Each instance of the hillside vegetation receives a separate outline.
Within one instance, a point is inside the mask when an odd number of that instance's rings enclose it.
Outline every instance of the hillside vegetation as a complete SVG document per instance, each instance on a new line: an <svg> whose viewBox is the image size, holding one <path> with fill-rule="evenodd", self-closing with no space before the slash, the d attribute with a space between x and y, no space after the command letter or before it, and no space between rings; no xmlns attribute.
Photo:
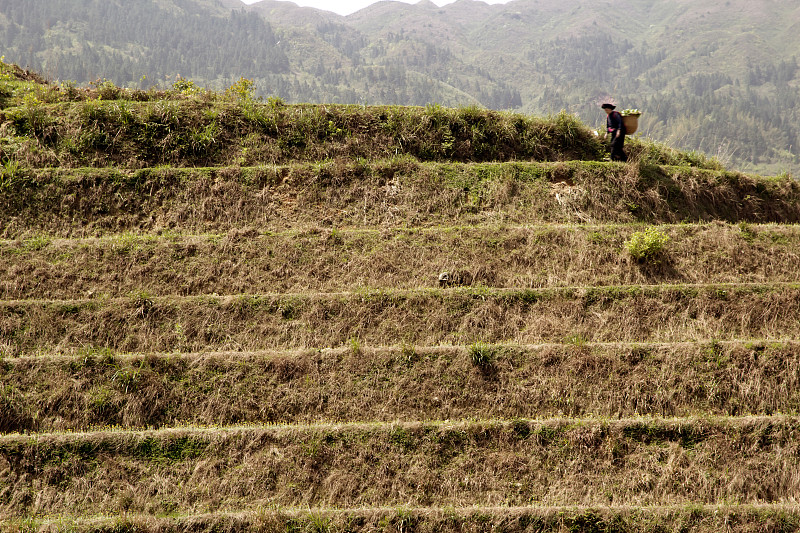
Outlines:
<svg viewBox="0 0 800 533"><path fill-rule="evenodd" d="M800 183L787 176L767 177L728 170L716 159L632 138L629 163L609 162L595 131L567 112L541 117L469 108L289 104L256 98L246 78L216 93L182 79L166 90L125 89L108 82L82 87L60 87L14 64L1 63L0 77L0 530L100 532L422 532L797 531L800 451L800 280Z"/></svg>
<svg viewBox="0 0 800 533"><path fill-rule="evenodd" d="M258 95L280 97L290 103L325 102L348 104L476 106L544 115L566 110L589 124L600 125L604 118L597 106L610 96L624 107L644 110L639 135L716 156L734 169L772 174L798 173L798 56L800 45L794 25L800 14L794 2L735 0L608 1L517 0L497 5L461 0L440 8L431 3L381 2L346 17L281 1L263 0L247 6L239 0L52 0L24 3L17 0L0 0L0 48L9 60L31 67L64 84L102 82L105 77L120 86L144 89L153 86L167 87L182 77L221 91L242 76L255 81Z"/></svg>

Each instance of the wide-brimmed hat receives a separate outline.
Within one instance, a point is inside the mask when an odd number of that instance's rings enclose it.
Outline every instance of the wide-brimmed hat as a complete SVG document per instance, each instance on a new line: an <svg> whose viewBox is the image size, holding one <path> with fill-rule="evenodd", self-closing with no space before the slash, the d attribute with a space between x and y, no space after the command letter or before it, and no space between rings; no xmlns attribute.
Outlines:
<svg viewBox="0 0 800 533"><path fill-rule="evenodd" d="M605 103L601 105L602 110L603 109L609 109L614 110L616 106L612 104L608 103Z"/></svg>

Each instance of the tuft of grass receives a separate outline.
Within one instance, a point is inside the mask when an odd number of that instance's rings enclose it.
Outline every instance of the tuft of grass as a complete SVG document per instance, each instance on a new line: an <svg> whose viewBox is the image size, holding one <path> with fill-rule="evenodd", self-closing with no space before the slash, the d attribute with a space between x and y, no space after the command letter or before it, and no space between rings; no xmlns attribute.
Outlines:
<svg viewBox="0 0 800 533"><path fill-rule="evenodd" d="M332 519L321 514L311 512L307 519L307 520L299 530L309 533L327 533L333 530Z"/></svg>
<svg viewBox="0 0 800 533"><path fill-rule="evenodd" d="M495 363L498 352L499 351L497 346L481 342L476 342L469 347L469 353L472 364L477 367L484 368L490 367Z"/></svg>
<svg viewBox="0 0 800 533"><path fill-rule="evenodd" d="M413 345L403 341L400 345L400 361L405 364L411 365L418 359L418 355L416 349Z"/></svg>
<svg viewBox="0 0 800 533"><path fill-rule="evenodd" d="M575 335L568 336L565 343L573 345L577 347L582 347L586 346L589 341L585 334L575 334Z"/></svg>
<svg viewBox="0 0 800 533"><path fill-rule="evenodd" d="M125 93L124 89L116 86L112 81L105 79L90 83L96 87L99 100L117 100Z"/></svg>
<svg viewBox="0 0 800 533"><path fill-rule="evenodd" d="M649 227L645 231L633 233L630 239L625 242L625 246L632 257L641 262L653 261L663 251L665 246L669 241L669 236L662 231L654 227Z"/></svg>
<svg viewBox="0 0 800 533"><path fill-rule="evenodd" d="M752 225L742 220L738 225L740 232L741 237L748 243L752 243L756 238L758 234L752 226Z"/></svg>
<svg viewBox="0 0 800 533"><path fill-rule="evenodd" d="M142 318L144 318L148 316L153 308L154 304L154 296L143 290L136 290L129 293L129 298L133 301L133 305L136 309L136 315Z"/></svg>
<svg viewBox="0 0 800 533"><path fill-rule="evenodd" d="M176 80L172 85L172 89L176 92L182 95L189 96L199 94L203 92L203 88L197 85L194 81L178 76Z"/></svg>
<svg viewBox="0 0 800 533"><path fill-rule="evenodd" d="M27 252L35 252L40 251L47 247L53 241L50 237L46 235L39 235L32 237L25 240L22 245L22 249Z"/></svg>
<svg viewBox="0 0 800 533"><path fill-rule="evenodd" d="M226 89L225 95L234 100L241 102L248 102L252 101L255 88L255 84L253 80L242 77L239 80Z"/></svg>
<svg viewBox="0 0 800 533"><path fill-rule="evenodd" d="M17 187L23 180L19 173L20 166L18 162L9 159L8 161L4 162L0 171L0 192L6 193L11 191Z"/></svg>
<svg viewBox="0 0 800 533"><path fill-rule="evenodd" d="M362 351L362 347L359 339L355 337L351 337L348 342L350 350L353 355L359 355Z"/></svg>

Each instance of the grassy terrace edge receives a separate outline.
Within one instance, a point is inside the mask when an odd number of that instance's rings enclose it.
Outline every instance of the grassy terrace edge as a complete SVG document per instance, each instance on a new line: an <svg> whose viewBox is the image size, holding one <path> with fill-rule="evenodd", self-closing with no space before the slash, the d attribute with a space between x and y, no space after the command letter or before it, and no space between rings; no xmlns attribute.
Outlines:
<svg viewBox="0 0 800 533"><path fill-rule="evenodd" d="M587 507L573 506L557 508L475 508L471 507L413 508L407 507L364 509L274 509L270 508L248 513L219 513L192 516L162 517L125 515L120 517L100 517L80 519L41 518L22 520L8 520L5 524L10 533L29 533L53 528L84 533L199 533L224 531L234 533L241 531L320 533L398 532L412 528L421 533L434 532L473 533L493 531L512 533L531 531L560 533L564 531L647 533L678 530L699 533L716 533L723 530L733 533L753 532L755 528L762 533L785 533L800 528L799 508L795 505L703 505L696 504L652 507Z"/></svg>
<svg viewBox="0 0 800 533"><path fill-rule="evenodd" d="M11 135L0 147L6 155L29 166L134 166L168 164L189 167L282 162L292 160L319 160L338 157L370 159L395 154L407 154L422 160L480 161L522 159L549 160L581 159L596 160L602 156L601 142L576 117L565 113L546 118L491 111L475 107L454 109L431 106L424 108L392 106L262 104L251 99L181 98L147 102L90 100L78 102L47 103L32 95L19 106L7 107L0 112L0 122Z"/></svg>
<svg viewBox="0 0 800 533"><path fill-rule="evenodd" d="M28 166L88 166L176 164L180 166L198 166L260 162L273 163L287 159L372 158L403 153L425 160L598 159L604 151L595 133L567 112L542 118L469 107L451 110L434 104L422 107L311 104L289 105L274 97L265 102L253 98L251 85L244 78L223 93L205 90L181 79L170 90L132 90L115 86L107 80L92 87L52 84L35 73L21 69L18 65L0 63L0 127L5 135L0 143L0 159ZM660 163L722 168L719 162L697 153L687 153L647 142L642 147L632 138L631 151L636 157L645 152Z"/></svg>
<svg viewBox="0 0 800 533"><path fill-rule="evenodd" d="M265 103L253 99L247 91L222 94L205 91L130 91L105 85L94 89L63 88L33 79L15 81L0 78L0 126L5 134L0 143L0 158L30 167L57 166L151 166L167 164L190 167L283 162L289 160L320 160L337 157L370 159L404 153L421 160L479 161L523 159L543 160L600 159L604 151L594 131L566 112L547 117L533 117L472 107L450 109L435 105L420 107L341 105L287 105L274 98ZM642 149L631 143L634 155L645 152L662 162L721 168L720 164L699 154L686 154L647 142Z"/></svg>

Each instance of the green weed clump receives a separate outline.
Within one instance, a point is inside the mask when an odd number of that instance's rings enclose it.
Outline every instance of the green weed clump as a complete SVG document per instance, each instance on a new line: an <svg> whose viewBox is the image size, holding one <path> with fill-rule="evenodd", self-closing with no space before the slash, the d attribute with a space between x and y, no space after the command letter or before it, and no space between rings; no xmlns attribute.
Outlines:
<svg viewBox="0 0 800 533"><path fill-rule="evenodd" d="M111 100L116 100L120 98L124 95L125 91L124 89L116 86L111 80L105 79L90 83L96 88L98 99L110 101Z"/></svg>
<svg viewBox="0 0 800 533"><path fill-rule="evenodd" d="M19 185L23 179L19 173L19 168L20 166L18 162L11 160L6 160L0 168L0 192L4 193L9 192Z"/></svg>
<svg viewBox="0 0 800 533"><path fill-rule="evenodd" d="M476 342L475 344L471 345L469 349L470 359L473 365L480 368L487 368L493 365L497 356L498 348L495 346L481 342Z"/></svg>
<svg viewBox="0 0 800 533"><path fill-rule="evenodd" d="M8 80L13 79L12 70L11 65L5 63L5 55L0 56L0 79L4 80Z"/></svg>
<svg viewBox="0 0 800 533"><path fill-rule="evenodd" d="M188 79L178 76L176 80L172 85L172 90L182 95L189 96L203 93L203 89L196 84L193 80Z"/></svg>
<svg viewBox="0 0 800 533"><path fill-rule="evenodd" d="M642 232L637 232L633 233L630 239L625 242L625 246L632 257L639 261L649 261L655 259L663 250L669 239L668 235L654 227L651 227Z"/></svg>
<svg viewBox="0 0 800 533"><path fill-rule="evenodd" d="M254 81L243 77L241 77L238 81L231 85L225 92L226 96L233 100L244 101L252 101L255 89L255 85Z"/></svg>
<svg viewBox="0 0 800 533"><path fill-rule="evenodd" d="M748 243L752 243L757 237L757 231L748 222L742 221L737 225L740 231L741 237Z"/></svg>

